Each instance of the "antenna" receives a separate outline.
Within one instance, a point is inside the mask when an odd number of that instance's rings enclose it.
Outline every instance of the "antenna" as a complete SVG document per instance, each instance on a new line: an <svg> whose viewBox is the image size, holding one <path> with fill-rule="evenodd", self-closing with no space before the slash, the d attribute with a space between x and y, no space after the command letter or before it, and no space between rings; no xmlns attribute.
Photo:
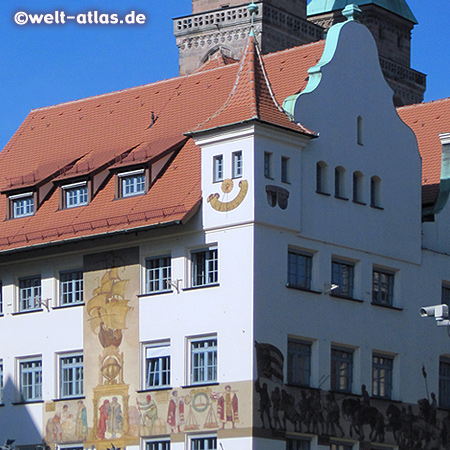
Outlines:
<svg viewBox="0 0 450 450"><path fill-rule="evenodd" d="M177 292L178 295L180 292L180 287L182 280L180 279L178 279L174 281L170 279L166 281L167 285L173 287Z"/></svg>

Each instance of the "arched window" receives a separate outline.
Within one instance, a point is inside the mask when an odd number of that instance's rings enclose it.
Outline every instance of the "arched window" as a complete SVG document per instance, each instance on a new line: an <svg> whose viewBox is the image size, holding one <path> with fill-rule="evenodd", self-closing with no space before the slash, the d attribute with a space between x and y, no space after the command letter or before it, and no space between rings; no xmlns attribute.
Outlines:
<svg viewBox="0 0 450 450"><path fill-rule="evenodd" d="M373 207L381 207L381 179L377 176L372 176L371 178L370 189L370 205Z"/></svg>
<svg viewBox="0 0 450 450"><path fill-rule="evenodd" d="M357 119L357 144L360 145L364 145L363 142L363 120L361 116L358 116Z"/></svg>
<svg viewBox="0 0 450 450"><path fill-rule="evenodd" d="M355 171L353 174L353 201L355 202L362 203L363 201L363 175L360 171Z"/></svg>
<svg viewBox="0 0 450 450"><path fill-rule="evenodd" d="M339 166L335 168L335 197L341 198L345 198L345 169L341 166Z"/></svg>
<svg viewBox="0 0 450 450"><path fill-rule="evenodd" d="M328 193L327 184L327 172L328 167L326 163L322 161L321 161L316 164L316 192L323 193Z"/></svg>

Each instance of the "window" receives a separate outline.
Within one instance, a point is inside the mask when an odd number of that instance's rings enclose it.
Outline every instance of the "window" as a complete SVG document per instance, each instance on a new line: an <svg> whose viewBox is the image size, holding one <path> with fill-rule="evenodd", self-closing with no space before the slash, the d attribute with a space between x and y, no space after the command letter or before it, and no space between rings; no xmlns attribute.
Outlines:
<svg viewBox="0 0 450 450"><path fill-rule="evenodd" d="M39 359L19 361L20 385L20 392L23 402L42 400L42 361L39 357Z"/></svg>
<svg viewBox="0 0 450 450"><path fill-rule="evenodd" d="M41 303L41 280L40 276L33 276L35 277L24 278L19 280L19 312L27 311L36 310L40 309Z"/></svg>
<svg viewBox="0 0 450 450"><path fill-rule="evenodd" d="M34 198L33 193L23 193L25 194L20 194L8 197L11 203L11 216L14 218L18 218L23 217L30 216L34 214Z"/></svg>
<svg viewBox="0 0 450 450"><path fill-rule="evenodd" d="M235 178L239 178L243 176L243 166L242 151L236 151L238 152L233 152L232 157L232 177Z"/></svg>
<svg viewBox="0 0 450 450"><path fill-rule="evenodd" d="M170 386L170 346L169 342L164 344L159 344L145 346L145 389L149 389Z"/></svg>
<svg viewBox="0 0 450 450"><path fill-rule="evenodd" d="M441 357L439 363L439 406L445 408L450 408L450 358L446 357Z"/></svg>
<svg viewBox="0 0 450 450"><path fill-rule="evenodd" d="M59 358L60 366L60 398L68 398L82 396L83 394L83 355L79 354L74 355L62 356Z"/></svg>
<svg viewBox="0 0 450 450"><path fill-rule="evenodd" d="M371 176L370 191L371 196L370 199L370 205L373 207L380 207L381 205L381 180L378 176L373 176L372 178Z"/></svg>
<svg viewBox="0 0 450 450"><path fill-rule="evenodd" d="M4 361L0 360L0 404L3 404L3 385L4 381L3 370L3 362Z"/></svg>
<svg viewBox="0 0 450 450"><path fill-rule="evenodd" d="M87 182L79 182L81 183L76 183L69 185L63 186L64 204L65 208L71 208L88 204L88 193Z"/></svg>
<svg viewBox="0 0 450 450"><path fill-rule="evenodd" d="M146 293L150 293L168 291L171 289L170 283L171 279L171 256L160 256L162 257L148 258L146 261Z"/></svg>
<svg viewBox="0 0 450 450"><path fill-rule="evenodd" d="M286 450L310 450L310 441L305 439L290 438L286 438Z"/></svg>
<svg viewBox="0 0 450 450"><path fill-rule="evenodd" d="M335 197L341 198L345 198L345 193L344 189L345 183L345 169L340 166L335 168Z"/></svg>
<svg viewBox="0 0 450 450"><path fill-rule="evenodd" d="M195 251L191 252L192 272L192 286L195 287L208 285L218 283L218 252L217 248L205 250Z"/></svg>
<svg viewBox="0 0 450 450"><path fill-rule="evenodd" d="M218 182L223 180L223 155L218 155L213 157L213 182Z"/></svg>
<svg viewBox="0 0 450 450"><path fill-rule="evenodd" d="M311 343L292 340L288 340L288 350L287 373L287 380L288 384L303 386L310 386L311 364Z"/></svg>
<svg viewBox="0 0 450 450"><path fill-rule="evenodd" d="M216 450L217 448L217 438L215 437L200 437L198 438L191 438L191 450Z"/></svg>
<svg viewBox="0 0 450 450"><path fill-rule="evenodd" d="M170 450L170 440L163 440L159 441L147 441L145 444L145 450Z"/></svg>
<svg viewBox="0 0 450 450"><path fill-rule="evenodd" d="M120 179L121 195L123 197L128 197L136 195L144 194L146 189L146 177L143 168L138 170L132 171L124 173L118 175Z"/></svg>
<svg viewBox="0 0 450 450"><path fill-rule="evenodd" d="M392 384L393 362L393 358L388 356L382 355L374 354L372 360L372 395L378 397L386 398L390 399L392 394Z"/></svg>
<svg viewBox="0 0 450 450"><path fill-rule="evenodd" d="M327 193L327 187L326 183L327 179L327 167L328 167L326 163L322 161L321 161L316 164L316 192L321 193Z"/></svg>
<svg viewBox="0 0 450 450"><path fill-rule="evenodd" d="M191 362L191 384L198 384L218 381L217 380L217 338L210 338L208 339L190 340Z"/></svg>
<svg viewBox="0 0 450 450"><path fill-rule="evenodd" d="M376 304L388 306L393 306L394 281L394 273L377 269L373 271L372 302Z"/></svg>
<svg viewBox="0 0 450 450"><path fill-rule="evenodd" d="M352 387L353 365L353 351L348 349L332 348L331 351L331 377L330 382L332 390L347 392L351 392Z"/></svg>
<svg viewBox="0 0 450 450"><path fill-rule="evenodd" d="M354 447L350 444L331 444L330 446L330 450L352 450L353 448Z"/></svg>
<svg viewBox="0 0 450 450"><path fill-rule="evenodd" d="M364 145L363 142L363 120L361 116L358 116L357 119L357 144L360 145Z"/></svg>
<svg viewBox="0 0 450 450"><path fill-rule="evenodd" d="M353 202L360 203L364 202L363 201L363 174L357 171L353 173Z"/></svg>
<svg viewBox="0 0 450 450"><path fill-rule="evenodd" d="M351 263L336 261L332 261L332 285L336 285L336 288L332 290L332 294L338 296L350 298L353 298L354 278L354 265Z"/></svg>
<svg viewBox="0 0 450 450"><path fill-rule="evenodd" d="M287 157L282 157L281 160L281 181L285 183L289 183L289 158Z"/></svg>
<svg viewBox="0 0 450 450"><path fill-rule="evenodd" d="M443 304L447 304L449 307L450 305L450 286L448 285L443 284L442 286L441 295L441 303Z"/></svg>
<svg viewBox="0 0 450 450"><path fill-rule="evenodd" d="M312 259L312 255L305 254L289 251L288 254L288 286L306 289L310 290L311 286L311 275Z"/></svg>
<svg viewBox="0 0 450 450"><path fill-rule="evenodd" d="M3 313L3 294L2 287L2 283L0 280L0 315L4 314Z"/></svg>
<svg viewBox="0 0 450 450"><path fill-rule="evenodd" d="M60 306L74 304L83 302L83 270L74 270L76 271L64 272L60 272Z"/></svg>
<svg viewBox="0 0 450 450"><path fill-rule="evenodd" d="M272 154L268 152L264 152L264 177L272 179Z"/></svg>

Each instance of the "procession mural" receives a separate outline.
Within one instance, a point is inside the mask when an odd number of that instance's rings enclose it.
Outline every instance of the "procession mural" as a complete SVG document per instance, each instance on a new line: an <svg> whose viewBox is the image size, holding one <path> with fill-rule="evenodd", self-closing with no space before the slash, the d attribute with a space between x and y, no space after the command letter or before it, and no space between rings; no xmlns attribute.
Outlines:
<svg viewBox="0 0 450 450"><path fill-rule="evenodd" d="M286 432L293 432L319 435L319 441L326 445L330 438L346 438L366 442L395 445L401 450L429 450L450 449L450 412L438 409L435 393L430 393L430 397L419 399L415 405L394 401L371 398L365 385L361 385L361 395L356 395L324 390L285 385L282 380L284 359L282 352L276 347L270 344L255 343L258 377L254 384L255 395L254 422L257 427L279 438Z"/></svg>

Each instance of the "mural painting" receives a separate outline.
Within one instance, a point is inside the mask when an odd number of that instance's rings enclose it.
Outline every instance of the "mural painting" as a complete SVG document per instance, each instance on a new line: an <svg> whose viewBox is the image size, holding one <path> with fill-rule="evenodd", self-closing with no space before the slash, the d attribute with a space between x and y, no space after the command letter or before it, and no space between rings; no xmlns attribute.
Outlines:
<svg viewBox="0 0 450 450"><path fill-rule="evenodd" d="M419 399L415 405L369 397L365 384L361 386L361 395L356 395L318 389L288 386L283 383L283 369L284 359L280 350L272 345L255 343L257 362L258 377L254 384L255 396L255 414L254 421L257 427L264 429L279 437L280 432L295 432L319 435L319 443L327 444L330 438L344 438L376 443L395 445L401 450L434 450L450 448L450 412L445 412L437 408L436 394L431 393L429 398Z"/></svg>

